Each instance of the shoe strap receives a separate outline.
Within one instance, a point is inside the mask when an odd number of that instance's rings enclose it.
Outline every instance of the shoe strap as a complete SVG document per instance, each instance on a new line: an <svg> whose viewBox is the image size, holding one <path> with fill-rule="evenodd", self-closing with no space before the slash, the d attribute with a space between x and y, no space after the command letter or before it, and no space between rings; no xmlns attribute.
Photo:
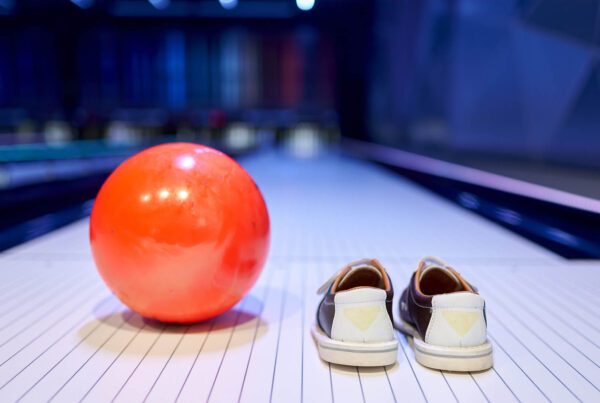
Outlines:
<svg viewBox="0 0 600 403"><path fill-rule="evenodd" d="M328 279L319 287L317 291L317 295L322 295L328 290L338 277L343 275L351 271L363 268L369 268L373 267L372 259L361 259L350 263L339 270Z"/></svg>

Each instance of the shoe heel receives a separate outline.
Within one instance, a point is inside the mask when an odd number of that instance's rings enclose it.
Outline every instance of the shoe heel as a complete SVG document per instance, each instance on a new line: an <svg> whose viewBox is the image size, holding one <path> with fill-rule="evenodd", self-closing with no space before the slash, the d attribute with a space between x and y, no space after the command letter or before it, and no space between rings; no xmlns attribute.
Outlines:
<svg viewBox="0 0 600 403"><path fill-rule="evenodd" d="M435 346L424 342L417 338L413 338L415 357L420 364L429 368L447 371L463 372L482 371L489 369L493 366L493 360L492 347L489 341L479 346L469 347L453 347Z"/></svg>
<svg viewBox="0 0 600 403"><path fill-rule="evenodd" d="M366 367L383 366L392 365L397 361L398 343L397 339L386 342L367 343L349 342L343 342L331 339L316 324L312 327L311 332L316 343L320 357L325 361L336 364L351 366L362 366Z"/></svg>

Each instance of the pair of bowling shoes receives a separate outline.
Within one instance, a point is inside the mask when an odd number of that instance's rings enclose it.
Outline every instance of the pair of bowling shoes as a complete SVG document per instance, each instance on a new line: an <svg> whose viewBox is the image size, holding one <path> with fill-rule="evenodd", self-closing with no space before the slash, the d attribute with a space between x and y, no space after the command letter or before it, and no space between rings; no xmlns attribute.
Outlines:
<svg viewBox="0 0 600 403"><path fill-rule="evenodd" d="M318 307L317 318L312 330L321 358L330 363L355 366L383 366L395 363L399 345L395 329L411 337L416 360L422 365L435 369L461 372L487 370L493 365L492 347L487 338L487 321L485 311L485 302L476 289L455 270L439 259L429 257L421 260L399 300L398 318L394 320L393 298L394 294L392 283L384 267L376 259L364 259L349 264L329 279L319 290L323 297Z"/></svg>

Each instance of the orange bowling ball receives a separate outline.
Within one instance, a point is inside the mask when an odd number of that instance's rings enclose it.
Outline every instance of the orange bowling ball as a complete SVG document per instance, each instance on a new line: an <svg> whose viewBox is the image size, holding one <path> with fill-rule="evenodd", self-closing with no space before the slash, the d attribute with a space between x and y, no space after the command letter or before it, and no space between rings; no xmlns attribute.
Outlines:
<svg viewBox="0 0 600 403"><path fill-rule="evenodd" d="M234 306L250 289L259 277L268 252L270 233L269 217L263 197L250 175L234 161L222 153L206 146L187 143L171 143L146 149L123 162L109 177L103 185L93 206L90 225L90 244L98 271L108 286L122 302L140 315L166 322L187 323L204 320L220 314Z"/></svg>

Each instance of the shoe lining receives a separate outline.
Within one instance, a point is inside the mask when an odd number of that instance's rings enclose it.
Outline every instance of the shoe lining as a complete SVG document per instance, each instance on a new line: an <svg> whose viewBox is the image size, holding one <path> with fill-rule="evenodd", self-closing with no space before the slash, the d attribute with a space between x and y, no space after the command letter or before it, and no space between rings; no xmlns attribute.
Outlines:
<svg viewBox="0 0 600 403"><path fill-rule="evenodd" d="M359 287L373 287L382 289L386 289L382 275L375 271L377 269L365 267L348 273L340 283L336 291L344 291Z"/></svg>
<svg viewBox="0 0 600 403"><path fill-rule="evenodd" d="M422 293L426 295L433 295L450 293L464 291L468 291L463 284L452 275L442 268L430 268L420 277L420 288Z"/></svg>

